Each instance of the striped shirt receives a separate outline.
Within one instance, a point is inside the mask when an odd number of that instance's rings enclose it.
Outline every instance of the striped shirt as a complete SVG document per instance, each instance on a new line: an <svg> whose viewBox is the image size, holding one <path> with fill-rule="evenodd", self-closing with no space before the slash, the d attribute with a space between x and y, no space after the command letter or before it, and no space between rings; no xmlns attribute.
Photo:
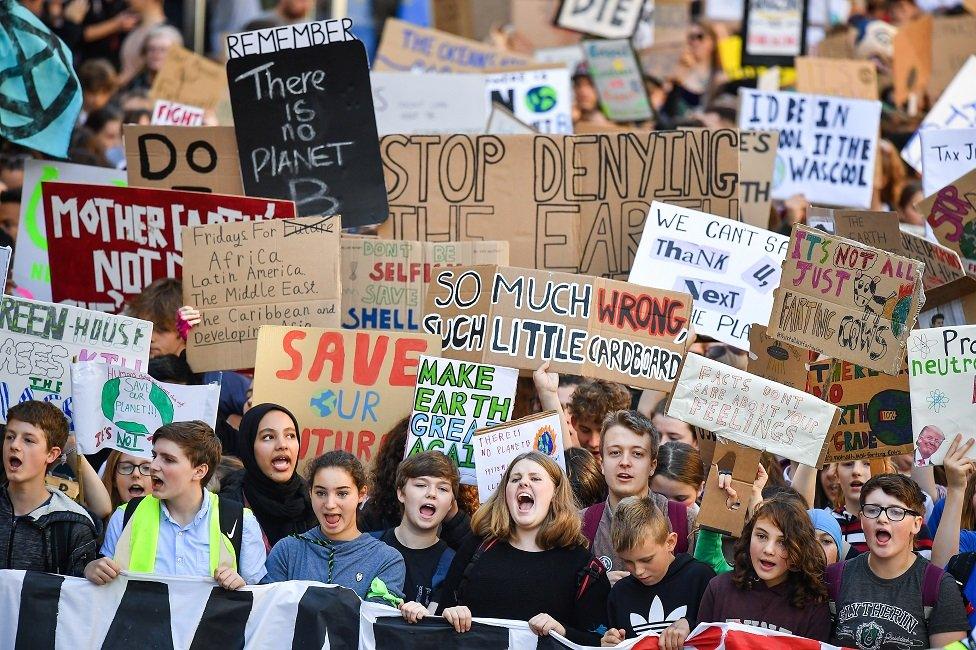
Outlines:
<svg viewBox="0 0 976 650"><path fill-rule="evenodd" d="M844 506L833 511L834 516L840 526L843 539L849 547L848 553L844 559L850 559L868 551L868 549L859 516L849 513ZM933 538L924 522L915 539L915 551L921 556L927 559L931 559L931 554Z"/></svg>

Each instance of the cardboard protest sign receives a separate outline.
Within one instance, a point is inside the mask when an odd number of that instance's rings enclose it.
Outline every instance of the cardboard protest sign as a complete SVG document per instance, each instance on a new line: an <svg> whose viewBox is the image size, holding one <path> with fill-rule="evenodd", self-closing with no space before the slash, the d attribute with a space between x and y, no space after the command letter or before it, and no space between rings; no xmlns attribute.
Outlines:
<svg viewBox="0 0 976 650"><path fill-rule="evenodd" d="M902 231L902 254L912 259L918 260L924 263L923 282L926 297L925 308L937 307L976 291L976 279L966 273L957 252L921 237Z"/></svg>
<svg viewBox="0 0 976 650"><path fill-rule="evenodd" d="M29 291L37 300L51 300L51 277L48 256L48 244L42 196L42 181L57 181L124 186L126 182L125 172L121 170L54 161L30 159L25 160L20 219L16 242L17 254L14 259L13 280L20 287Z"/></svg>
<svg viewBox="0 0 976 650"><path fill-rule="evenodd" d="M390 219L378 229L383 238L426 241L509 240L511 265L625 279L629 270L651 201L658 198L713 214L735 218L738 214L738 131L734 129L663 131L571 136L386 136L381 143L389 193Z"/></svg>
<svg viewBox="0 0 976 650"><path fill-rule="evenodd" d="M437 29L468 38L479 40L485 40L490 34L492 29L500 25L508 24L510 8L506 2L485 3L480 0L431 0L430 7L432 14L432 26Z"/></svg>
<svg viewBox="0 0 976 650"><path fill-rule="evenodd" d="M411 413L420 355L438 355L440 350L436 337L422 334L263 326L259 332L253 389L253 403L271 402L285 406L295 415L302 428L299 458L301 467L315 457L333 449L343 449L355 454L365 465L372 462L383 439L397 423L407 418Z"/></svg>
<svg viewBox="0 0 976 650"><path fill-rule="evenodd" d="M653 118L653 111L650 105L640 66L629 40L592 40L582 42L590 74L597 89L603 111L610 120L623 122L647 120Z"/></svg>
<svg viewBox="0 0 976 650"><path fill-rule="evenodd" d="M713 432L720 437L814 467L822 467L825 437L839 414L839 409L805 392L766 379L690 352L686 357L668 407L667 415Z"/></svg>
<svg viewBox="0 0 976 650"><path fill-rule="evenodd" d="M922 184L923 194L927 197L933 195L940 189L948 185L968 172L976 168L976 127L965 129L926 129L919 131L922 169Z"/></svg>
<svg viewBox="0 0 976 650"><path fill-rule="evenodd" d="M220 383L197 386L158 382L147 374L100 362L81 362L71 364L71 376L75 432L81 454L93 454L107 448L148 459L152 459L152 438L157 429L170 423L200 420L215 428L220 391Z"/></svg>
<svg viewBox="0 0 976 650"><path fill-rule="evenodd" d="M160 99L155 103L151 118L151 125L158 125L185 126L193 127L202 125L205 113L204 108Z"/></svg>
<svg viewBox="0 0 976 650"><path fill-rule="evenodd" d="M117 311L125 300L139 293L155 279L181 277L182 251L181 227L241 221L294 217L294 204L284 201L183 191L53 182L43 182L42 188L52 279L52 295L55 302L68 301L102 311Z"/></svg>
<svg viewBox="0 0 976 650"><path fill-rule="evenodd" d="M199 372L253 367L259 330L262 325L284 325L306 327L338 327L341 290L339 272L340 218L336 217L313 217L207 225L184 228L181 236L183 244L183 301L201 311L201 321L191 329L187 341L187 360L193 370Z"/></svg>
<svg viewBox="0 0 976 650"><path fill-rule="evenodd" d="M802 225L795 225L792 233L768 328L770 336L834 358L841 359L890 374L898 374L904 362L904 350L910 330L914 327L924 296L922 285L922 263Z"/></svg>
<svg viewBox="0 0 976 650"><path fill-rule="evenodd" d="M488 106L484 100L485 78L480 74L449 74L394 72L374 72L370 76L378 135L388 134L481 133L488 118Z"/></svg>
<svg viewBox="0 0 976 650"><path fill-rule="evenodd" d="M807 380L809 351L804 348L777 340L769 336L765 325L753 324L749 332L749 356L747 368L748 372L799 390L806 390Z"/></svg>
<svg viewBox="0 0 976 650"><path fill-rule="evenodd" d="M938 241L959 254L965 270L970 273L976 272L976 168L942 188L919 204L917 208L931 226Z"/></svg>
<svg viewBox="0 0 976 650"><path fill-rule="evenodd" d="M548 411L477 431L474 436L475 452L475 462L479 499L483 503L494 493L512 460L522 453L538 451L549 456L565 471L565 462L560 417L555 411Z"/></svg>
<svg viewBox="0 0 976 650"><path fill-rule="evenodd" d="M656 43L651 46L638 50L637 54L640 65L644 73L662 80L669 78L679 63L685 48L684 40L680 42L670 43Z"/></svg>
<svg viewBox="0 0 976 650"><path fill-rule="evenodd" d="M220 104L228 99L227 77L224 68L218 63L184 48L174 44L169 49L162 67L156 75L149 91L149 98L153 100L167 100L211 110L216 110Z"/></svg>
<svg viewBox="0 0 976 650"><path fill-rule="evenodd" d="M740 89L739 127L743 129L776 129L780 132L776 174L773 180L773 198L786 199L795 194L803 194L811 201L825 204L869 208L871 203L881 106L880 102L786 92L762 92L750 89Z"/></svg>
<svg viewBox="0 0 976 650"><path fill-rule="evenodd" d="M954 128L976 128L976 56L970 56L947 87L943 91L935 105L926 113L919 130ZM922 172L922 159L921 142L918 130L908 142L901 152L902 159L918 172Z"/></svg>
<svg viewBox="0 0 976 650"><path fill-rule="evenodd" d="M795 59L796 76L796 92L808 94L818 94L869 100L878 100L878 83L877 72L874 61L833 59L801 56Z"/></svg>
<svg viewBox="0 0 976 650"><path fill-rule="evenodd" d="M689 294L641 287L634 284L570 274L496 266L469 266L436 270L427 296L423 324L425 331L440 336L444 357L510 366L529 371L534 370L544 361L550 360L550 370L619 382L635 386L667 391L671 388L686 347L692 304Z"/></svg>
<svg viewBox="0 0 976 650"><path fill-rule="evenodd" d="M537 131L517 118L514 114L503 106L493 103L486 127L485 126L484 133L492 135L524 135L537 133Z"/></svg>
<svg viewBox="0 0 976 650"><path fill-rule="evenodd" d="M362 237L342 237L341 243L342 326L348 329L367 329L420 330L427 291L436 267L447 266L495 264L506 266L509 260L508 243L499 241L437 242L396 241Z"/></svg>
<svg viewBox="0 0 976 650"><path fill-rule="evenodd" d="M976 403L973 398L976 381L976 325L923 329L912 331L908 348L908 363L911 400L911 414L913 437L916 444L916 466L941 465L951 443L956 433L962 433L964 438L970 437L976 415ZM976 449L971 449L968 456L976 458Z"/></svg>
<svg viewBox="0 0 976 650"><path fill-rule="evenodd" d="M806 0L795 0L791 2L765 2L761 0L744 0L742 63L746 65L791 66L794 59L806 51L807 5Z"/></svg>
<svg viewBox="0 0 976 650"><path fill-rule="evenodd" d="M970 56L976 53L976 16L966 14L950 16L934 16L932 22L932 32L931 41L937 49L933 50L931 74L927 89L932 102L938 99Z"/></svg>
<svg viewBox="0 0 976 650"><path fill-rule="evenodd" d="M573 132L572 115L573 95L569 72L564 66L555 68L496 72L485 75L485 88L489 107L493 104L499 104L513 113L515 117L541 133L558 133L569 134Z"/></svg>
<svg viewBox="0 0 976 650"><path fill-rule="evenodd" d="M524 66L532 62L530 58L500 49L472 40L455 36L442 31L422 27L393 18L387 18L383 25L383 34L374 60L373 71L473 72L478 72L488 68Z"/></svg>
<svg viewBox="0 0 976 650"><path fill-rule="evenodd" d="M891 73L893 80L895 105L902 106L911 99L917 107L923 98L931 76L933 52L932 43L932 34L933 16L924 14L914 20L900 25L893 42L893 56Z"/></svg>
<svg viewBox="0 0 976 650"><path fill-rule="evenodd" d="M761 450L722 440L715 441L702 500L696 523L699 527L735 537L740 536L748 515L748 507L742 507L742 499L749 499L758 469L762 454ZM731 487L735 490L737 495L742 495L733 503L725 490L718 487L719 472L731 472Z"/></svg>
<svg viewBox="0 0 976 650"><path fill-rule="evenodd" d="M63 411L70 421L78 404L72 405L71 367L72 361L97 361L144 371L148 363L152 324L147 321L95 312L68 305L4 296L0 308L0 415L5 423L8 410L13 404L33 399L51 402Z"/></svg>
<svg viewBox="0 0 976 650"><path fill-rule="evenodd" d="M769 227L772 198L771 191L777 157L779 134L775 131L740 131L740 169L739 188L741 220L753 226L764 228Z"/></svg>
<svg viewBox="0 0 976 650"><path fill-rule="evenodd" d="M752 323L767 323L773 303L773 289L779 285L779 277L789 238L755 226L656 201L652 203L628 282L640 285L680 291L690 294L694 301L693 323L696 333L712 337L744 350L749 350L749 330Z"/></svg>
<svg viewBox="0 0 976 650"><path fill-rule="evenodd" d="M653 43L652 47L662 46L686 45L687 29L691 22L691 3L686 0L654 0L651 17L653 25Z"/></svg>
<svg viewBox="0 0 976 650"><path fill-rule="evenodd" d="M560 28L555 25L555 18L560 8L561 0L509 0L511 24L514 28L518 38L528 40L537 53L539 49L559 48L576 44L581 40L582 36L580 32Z"/></svg>
<svg viewBox="0 0 976 650"><path fill-rule="evenodd" d="M827 436L825 463L829 463L878 458L913 452L912 420L910 410L908 374L904 372L894 375L883 374L840 359L811 365L810 376L811 394L840 407L840 418Z"/></svg>
<svg viewBox="0 0 976 650"><path fill-rule="evenodd" d="M343 31L347 40L306 46L280 47L271 52L248 54L226 62L244 187L249 195L293 200L300 216L328 216L341 214L345 228L381 223L388 213L365 46ZM339 20L288 26L292 30L335 27ZM258 35L275 30L261 30Z"/></svg>
<svg viewBox="0 0 976 650"><path fill-rule="evenodd" d="M597 3L590 0L563 0L554 23L559 27L606 39L629 39L637 29L644 3L636 0L603 0Z"/></svg>
<svg viewBox="0 0 976 650"><path fill-rule="evenodd" d="M485 364L470 363L421 355L404 458L426 451L439 451L449 457L458 467L463 484L476 485L474 434L476 430L508 422L514 405L519 370Z"/></svg>
<svg viewBox="0 0 976 650"><path fill-rule="evenodd" d="M182 127L127 124L123 128L129 186L243 195L237 145L233 127Z"/></svg>

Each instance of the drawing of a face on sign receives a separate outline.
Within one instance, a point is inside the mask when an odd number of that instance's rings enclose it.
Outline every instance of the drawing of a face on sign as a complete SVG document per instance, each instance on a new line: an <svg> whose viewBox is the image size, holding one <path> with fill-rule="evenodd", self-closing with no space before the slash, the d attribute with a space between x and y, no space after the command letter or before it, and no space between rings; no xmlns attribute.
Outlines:
<svg viewBox="0 0 976 650"><path fill-rule="evenodd" d="M161 388L149 380L136 377L117 377L106 382L102 390L101 403L103 415L117 427L115 444L121 449L139 453L144 453L150 442L149 435L160 427L173 421L175 408L171 397Z"/></svg>

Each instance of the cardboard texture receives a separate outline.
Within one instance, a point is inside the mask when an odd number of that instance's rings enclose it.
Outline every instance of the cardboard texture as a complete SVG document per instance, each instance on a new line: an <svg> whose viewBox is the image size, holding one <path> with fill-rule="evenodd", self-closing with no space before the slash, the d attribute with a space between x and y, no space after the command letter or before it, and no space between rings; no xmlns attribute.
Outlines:
<svg viewBox="0 0 976 650"><path fill-rule="evenodd" d="M917 209L926 219L939 242L959 254L963 266L967 273L976 273L976 170L972 170L941 189L918 204Z"/></svg>
<svg viewBox="0 0 976 650"><path fill-rule="evenodd" d="M926 129L919 132L921 152L923 194L928 197L967 173L976 168L976 127L965 129Z"/></svg>
<svg viewBox="0 0 976 650"><path fill-rule="evenodd" d="M686 292L694 299L693 322L696 333L714 338L744 350L749 350L749 330L752 323L767 323L773 303L773 289L778 286L781 268L789 241L788 237L739 222L655 201L652 205L629 278L632 284Z"/></svg>
<svg viewBox="0 0 976 650"><path fill-rule="evenodd" d="M354 454L367 466L371 465L382 440L397 423L410 415L420 355L438 355L440 351L436 337L411 333L373 332L273 326L263 326L259 332L253 389L253 403L271 402L285 406L294 414L302 427L299 468L301 472L310 460L332 449L343 449Z"/></svg>
<svg viewBox="0 0 976 650"><path fill-rule="evenodd" d="M654 0L652 18L654 36L652 47L665 46L685 45L687 30L691 22L691 3L687 0Z"/></svg>
<svg viewBox="0 0 976 650"><path fill-rule="evenodd" d="M83 362L71 364L74 428L80 453L93 454L105 449L112 449L146 459L152 459L152 438L157 429L172 422L203 421L215 429L220 395L220 382L202 385L188 385L159 382L147 374L104 363L94 362Z"/></svg>
<svg viewBox="0 0 976 650"><path fill-rule="evenodd" d="M770 336L834 358L845 360L889 374L897 374L904 364L904 351L910 330L914 327L924 296L922 285L922 266L920 262L801 225L796 225L793 230L779 286L775 291L775 300L768 328Z"/></svg>
<svg viewBox="0 0 976 650"><path fill-rule="evenodd" d="M381 143L389 195L390 217L378 230L383 238L428 241L507 240L510 244L510 262L514 266L619 278L627 278L651 202L657 198L732 219L738 215L738 131L731 129L611 133L574 136L386 136Z"/></svg>
<svg viewBox="0 0 976 650"><path fill-rule="evenodd" d="M126 173L120 170L54 161L45 161L28 158L24 164L24 179L20 212L20 222L16 240L17 253L13 261L13 280L19 287L28 291L38 300L51 300L51 281L44 204L42 197L42 181L57 181L122 186L126 185Z"/></svg>
<svg viewBox="0 0 976 650"><path fill-rule="evenodd" d="M428 287L437 267L493 264L508 266L508 243L496 241L447 242L441 243L386 240L362 237L342 237L341 243L342 326L348 329L383 329L420 331Z"/></svg>
<svg viewBox="0 0 976 650"><path fill-rule="evenodd" d="M741 220L752 226L767 229L769 225L772 200L772 181L774 176L779 137L778 131L745 131L740 131L740 164L739 191Z"/></svg>
<svg viewBox="0 0 976 650"><path fill-rule="evenodd" d="M652 76L660 80L667 80L678 65L684 52L685 45L683 40L679 43L656 43L651 46L638 50L637 55L641 68L645 74Z"/></svg>
<svg viewBox="0 0 976 650"><path fill-rule="evenodd" d="M284 201L183 191L52 182L43 182L42 187L50 260L53 299L57 302L67 301L96 310L116 312L128 298L137 295L154 280L161 278L181 278L183 250L180 227L277 218L295 217L294 203Z"/></svg>
<svg viewBox="0 0 976 650"><path fill-rule="evenodd" d="M446 32L417 26L394 18L387 18L384 23L382 37L373 64L373 71L477 72L488 68L525 66L531 62L531 57L503 50L472 40L455 36Z"/></svg>
<svg viewBox="0 0 976 650"><path fill-rule="evenodd" d="M976 16L964 14L952 16L934 16L932 24L932 34L931 41L936 48L933 52L931 74L927 88L929 96L933 101L937 100L970 56L976 53Z"/></svg>
<svg viewBox="0 0 976 650"><path fill-rule="evenodd" d="M573 93L569 70L562 66L547 69L520 70L514 69L487 74L485 78L485 91L489 108L493 104L499 104L513 113L515 117L540 133L552 133L571 134L573 130L572 117Z"/></svg>
<svg viewBox="0 0 976 650"><path fill-rule="evenodd" d="M916 448L916 466L941 465L955 435L962 432L964 439L970 435L976 415L976 404L973 399L976 382L976 349L972 346L976 336L976 325L913 330L909 343L908 358L912 430ZM971 449L967 456L976 459L976 449Z"/></svg>
<svg viewBox="0 0 976 650"><path fill-rule="evenodd" d="M640 20L644 3L637 0L605 0L597 3L590 0L563 0L554 22L557 26L605 39L628 39L633 35Z"/></svg>
<svg viewBox="0 0 976 650"><path fill-rule="evenodd" d="M166 100L199 107L205 110L217 110L219 105L228 101L228 85L226 72L220 64L177 45L173 45L169 49L162 67L157 74L149 91L149 98L153 100Z"/></svg>
<svg viewBox="0 0 976 650"><path fill-rule="evenodd" d="M479 0L433 0L430 5L433 19L433 26L437 29L468 38L480 41L487 38L491 34L491 29L509 23L510 10L505 2L498 2L486 3Z"/></svg>
<svg viewBox="0 0 976 650"><path fill-rule="evenodd" d="M647 120L653 118L653 111L650 105L643 79L641 67L629 40L620 38L619 40L587 40L582 43L588 65L589 71L597 90L603 112L611 121L626 122Z"/></svg>
<svg viewBox="0 0 976 650"><path fill-rule="evenodd" d="M424 330L440 336L444 357L513 367L532 372L548 359L551 371L605 379L639 387L670 391L686 348L693 301L688 294L662 290L650 290L634 284L569 274L499 266L472 266L436 270L425 304Z"/></svg>
<svg viewBox="0 0 976 650"><path fill-rule="evenodd" d="M927 129L960 128L976 128L976 56L970 56L925 116L920 126L919 131ZM918 130L907 143L901 152L902 159L918 172L922 172L921 139Z"/></svg>
<svg viewBox="0 0 976 650"><path fill-rule="evenodd" d="M809 353L807 349L777 340L769 336L765 325L753 324L749 332L749 355L747 372L802 391L806 390L808 373L807 364Z"/></svg>
<svg viewBox="0 0 976 650"><path fill-rule="evenodd" d="M740 537L748 514L748 506L761 457L763 451L720 439L715 444L698 516L696 522L702 528L733 537ZM738 499L733 503L726 491L718 486L719 472L731 472L731 486L736 492Z"/></svg>
<svg viewBox="0 0 976 650"><path fill-rule="evenodd" d="M795 59L796 76L796 91L802 93L828 95L858 99L878 100L878 83L876 67L873 61L831 59L802 56Z"/></svg>
<svg viewBox="0 0 976 650"><path fill-rule="evenodd" d="M485 126L484 133L492 135L525 135L538 133L535 129L521 121L510 111L497 103L493 103L486 127Z"/></svg>
<svg viewBox="0 0 976 650"><path fill-rule="evenodd" d="M474 134L482 133L488 118L488 104L484 101L485 87L484 75L462 73L450 74L395 72L374 72L370 76L377 129L379 136L391 134L469 133Z"/></svg>
<svg viewBox="0 0 976 650"><path fill-rule="evenodd" d="M932 15L923 15L915 20L900 26L893 42L894 51L892 65L892 76L894 88L894 100L897 105L904 105L912 96L917 104L921 105L932 74L933 52L932 44L933 20Z"/></svg>
<svg viewBox="0 0 976 650"><path fill-rule="evenodd" d="M780 132L777 165L784 169L773 177L772 198L785 200L796 194L804 194L810 202L841 206L869 208L871 204L881 107L881 102L787 92L763 92L742 87L739 92L740 100L739 125L741 129L765 130L775 129Z"/></svg>
<svg viewBox="0 0 976 650"><path fill-rule="evenodd" d="M185 126L191 127L202 126L205 112L203 108L186 104L161 99L156 101L151 117L151 125L158 125Z"/></svg>
<svg viewBox="0 0 976 650"><path fill-rule="evenodd" d="M511 17L511 22L519 38L528 40L534 49L557 48L577 44L583 36L578 32L560 28L555 25L555 18L561 4L561 0L509 0L509 6Z"/></svg>
<svg viewBox="0 0 976 650"><path fill-rule="evenodd" d="M477 430L509 422L514 405L519 370L487 364L478 364L421 355L404 457L434 450L446 454L458 468L462 485L477 485L474 435Z"/></svg>
<svg viewBox="0 0 976 650"><path fill-rule="evenodd" d="M686 357L668 406L667 415L713 432L720 437L814 467L822 467L825 439L832 424L839 415L839 409L802 391L783 385L690 352Z"/></svg>
<svg viewBox="0 0 976 650"><path fill-rule="evenodd" d="M187 341L187 360L195 373L253 367L259 328L264 325L283 325L303 327L339 327L341 294L340 267L340 217L311 217L210 225L183 229L183 301L201 311L201 322L191 329Z"/></svg>
<svg viewBox="0 0 976 650"><path fill-rule="evenodd" d="M853 28L848 30L829 34L817 44L816 51L817 56L825 58L851 60L856 58L855 49L855 40L856 32Z"/></svg>
<svg viewBox="0 0 976 650"><path fill-rule="evenodd" d="M0 415L5 423L9 407L19 402L34 399L50 402L63 411L70 422L78 404L72 404L71 363L75 360L111 363L135 370L146 370L148 363L152 323L123 316L115 316L66 305L4 296L0 308L0 336L5 362L0 368Z"/></svg>
<svg viewBox="0 0 976 650"><path fill-rule="evenodd" d="M565 462L560 419L556 411L547 411L499 425L479 430L474 434L476 475L480 502L484 503L497 488L510 462L520 454L532 451L538 451L549 456L565 471Z"/></svg>
<svg viewBox="0 0 976 650"><path fill-rule="evenodd" d="M206 192L234 195L243 195L237 144L233 127L185 127L126 124L123 129L129 186Z"/></svg>
<svg viewBox="0 0 976 650"><path fill-rule="evenodd" d="M833 234L870 246L895 253L900 254L901 238L897 212L843 210L828 210L834 221Z"/></svg>
<svg viewBox="0 0 976 650"><path fill-rule="evenodd" d="M845 361L833 360L811 365L810 378L811 394L841 408L841 416L827 437L825 463L831 463L884 457L912 453L914 448L907 372L894 375L879 373Z"/></svg>
<svg viewBox="0 0 976 650"><path fill-rule="evenodd" d="M806 49L807 9L807 2L803 0L785 3L769 3L758 0L744 0L742 27L743 38L742 61L745 65L792 66L795 57L803 54Z"/></svg>
<svg viewBox="0 0 976 650"><path fill-rule="evenodd" d="M248 194L293 200L300 216L328 216L341 214L345 228L382 223L388 212L365 47L361 41L352 40L233 58L226 63L244 186Z"/></svg>

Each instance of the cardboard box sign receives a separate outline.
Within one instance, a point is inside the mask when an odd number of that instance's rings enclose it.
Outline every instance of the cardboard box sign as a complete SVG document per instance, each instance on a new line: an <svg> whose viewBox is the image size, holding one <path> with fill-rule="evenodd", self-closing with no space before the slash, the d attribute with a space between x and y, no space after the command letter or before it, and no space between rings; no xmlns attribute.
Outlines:
<svg viewBox="0 0 976 650"><path fill-rule="evenodd" d="M966 173L921 202L917 207L932 228L939 242L959 254L966 273L976 273L976 168Z"/></svg>
<svg viewBox="0 0 976 650"><path fill-rule="evenodd" d="M606 279L500 266L472 266L437 270L425 304L424 331L440 336L444 357L513 367L532 372L548 359L551 372L562 372L614 381L639 387L670 391L686 348L693 300L687 293L652 289Z"/></svg>
<svg viewBox="0 0 976 650"><path fill-rule="evenodd" d="M559 27L607 39L628 39L633 36L640 20L644 3L637 0L603 0L596 2L589 0L563 0L554 23Z"/></svg>
<svg viewBox="0 0 976 650"><path fill-rule="evenodd" d="M253 368L259 330L262 325L283 325L307 327L339 327L341 284L339 274L340 240L340 216L269 220L257 222L209 225L183 229L183 303L195 306L201 313L202 321L190 330L187 341L187 359L194 372Z"/></svg>
<svg viewBox="0 0 976 650"><path fill-rule="evenodd" d="M768 229L770 222L771 194L779 137L779 131L740 131L740 167L739 190L741 221L760 228Z"/></svg>
<svg viewBox="0 0 976 650"><path fill-rule="evenodd" d="M796 225L793 230L779 287L775 291L775 299L768 328L769 335L777 339L807 348L830 357L845 360L890 374L898 374L904 363L904 353L909 333L914 326L924 297L922 286L922 263L803 225Z"/></svg>
<svg viewBox="0 0 976 650"><path fill-rule="evenodd" d="M131 188L73 183L43 182L42 187L50 260L53 299L58 302L69 300L101 311L118 311L126 299L139 293L157 278L181 278L183 250L180 227L277 218L295 217L295 207L292 202L239 196L145 188Z"/></svg>
<svg viewBox="0 0 976 650"><path fill-rule="evenodd" d="M341 238L342 327L349 329L420 330L427 290L437 267L489 264L508 265L508 242L490 241L446 242L442 243L399 241L347 236Z"/></svg>
<svg viewBox="0 0 976 650"><path fill-rule="evenodd" d="M440 348L436 337L421 334L365 331L352 332L333 329L262 326L259 332L253 389L253 403L271 402L285 406L295 415L301 428L300 467L302 471L311 459L333 449L343 449L355 454L364 464L371 464L382 441L397 423L408 418L411 413L420 355L439 355Z"/></svg>
<svg viewBox="0 0 976 650"><path fill-rule="evenodd" d="M532 62L530 57L495 48L489 45L434 29L425 28L394 18L387 18L383 25L383 32L373 66L373 71L475 72L490 68L524 66Z"/></svg>
<svg viewBox="0 0 976 650"><path fill-rule="evenodd" d="M744 527L753 486L762 454L760 450L719 439L716 443L697 520L700 527L733 537L739 537ZM719 472L731 472L731 487L736 491L737 499L734 503L726 491L718 486Z"/></svg>
<svg viewBox="0 0 976 650"><path fill-rule="evenodd" d="M173 45L169 49L162 67L157 74L149 91L149 98L155 100L162 99L200 107L206 109L216 110L221 103L227 101L228 95L227 76L222 65L177 45Z"/></svg>
<svg viewBox="0 0 976 650"><path fill-rule="evenodd" d="M208 192L233 195L243 195L237 145L233 127L186 127L126 124L123 129L129 186Z"/></svg>
<svg viewBox="0 0 976 650"><path fill-rule="evenodd" d="M554 411L546 411L513 421L476 431L473 439L475 447L475 462L479 499L482 504L495 492L510 463L520 454L532 451L538 451L549 456L565 471L565 461L560 416Z"/></svg>
<svg viewBox="0 0 976 650"><path fill-rule="evenodd" d="M933 16L924 14L911 22L899 26L893 42L894 52L891 71L894 85L894 101L899 106L904 105L912 96L914 102L921 106L932 72L932 32Z"/></svg>
<svg viewBox="0 0 976 650"><path fill-rule="evenodd" d="M802 93L828 95L858 99L878 100L878 83L877 72L874 61L833 59L801 56L795 59L797 74L796 91Z"/></svg>
<svg viewBox="0 0 976 650"><path fill-rule="evenodd" d="M766 326L753 324L749 331L749 356L747 372L799 390L806 390L807 382L809 350L780 341L768 336Z"/></svg>

